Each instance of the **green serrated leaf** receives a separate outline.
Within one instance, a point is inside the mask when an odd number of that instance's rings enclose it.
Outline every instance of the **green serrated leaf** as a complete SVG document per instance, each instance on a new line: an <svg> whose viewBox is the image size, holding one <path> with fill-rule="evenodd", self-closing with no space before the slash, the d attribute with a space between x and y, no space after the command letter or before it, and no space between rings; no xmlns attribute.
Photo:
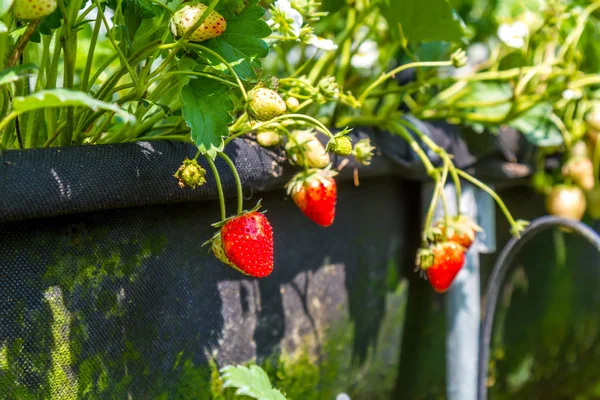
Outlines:
<svg viewBox="0 0 600 400"><path fill-rule="evenodd" d="M229 132L227 125L233 121L231 113L234 109L234 103L228 95L230 88L226 85L217 81L206 78L201 78L190 81L182 90L181 94L183 105L183 116L191 130L192 139L202 154L207 154L214 159L218 151L223 150L223 138L228 136Z"/></svg>
<svg viewBox="0 0 600 400"><path fill-rule="evenodd" d="M44 90L28 96L22 97L15 97L13 100L13 108L15 112L20 113L46 108L69 107L67 106L80 107L86 107L96 111L101 109L111 111L123 119L127 123L132 124L136 122L136 118L119 107L113 104L100 101L83 92L65 89L52 89L50 90Z"/></svg>
<svg viewBox="0 0 600 400"><path fill-rule="evenodd" d="M336 12L338 11L346 5L346 1L344 0L324 0L320 3L322 3L321 8L322 10L331 13Z"/></svg>
<svg viewBox="0 0 600 400"><path fill-rule="evenodd" d="M236 394L249 396L259 400L286 400L279 390L273 388L267 375L261 368L252 364L249 368L241 366L228 366L222 369L221 371L224 382L223 388L233 387L237 389Z"/></svg>
<svg viewBox="0 0 600 400"><path fill-rule="evenodd" d="M513 92L509 84L490 82L473 82L468 85L469 93L460 99L456 104L473 103L487 103L489 104L503 102L502 104L482 106L483 107L475 107L471 110L479 114L494 118L500 119L506 116L510 110L511 106L509 102L513 95Z"/></svg>
<svg viewBox="0 0 600 400"><path fill-rule="evenodd" d="M267 24L262 18L265 12L264 8L256 5L256 0L250 3L243 12L235 16L228 18L226 31L220 36L205 42L202 44L216 52L232 65L235 71L242 79L247 80L257 77L253 68L261 68L260 59L266 57L269 52L268 46L262 38L269 36L272 31ZM227 71L226 68L216 57L207 54L206 57L210 64L223 71Z"/></svg>
<svg viewBox="0 0 600 400"><path fill-rule="evenodd" d="M503 0L498 2L494 14L495 20L511 20L521 16L528 11L540 13L546 8L546 0Z"/></svg>
<svg viewBox="0 0 600 400"><path fill-rule="evenodd" d="M26 64L22 65L19 65L0 71L0 85L2 85L17 81L26 77L34 75L32 71L37 70L37 66L33 64Z"/></svg>
<svg viewBox="0 0 600 400"><path fill-rule="evenodd" d="M521 132L529 142L539 147L549 147L558 146L563 143L563 138L560 131L550 118L553 108L551 104L547 103L540 103L521 115L520 117L510 122L509 126Z"/></svg>
<svg viewBox="0 0 600 400"><path fill-rule="evenodd" d="M449 41L460 42L464 35L464 24L458 15L452 9L447 0L385 0L382 5L382 11L392 29L397 30L400 25L405 36L409 43L414 43L424 41L442 40Z"/></svg>

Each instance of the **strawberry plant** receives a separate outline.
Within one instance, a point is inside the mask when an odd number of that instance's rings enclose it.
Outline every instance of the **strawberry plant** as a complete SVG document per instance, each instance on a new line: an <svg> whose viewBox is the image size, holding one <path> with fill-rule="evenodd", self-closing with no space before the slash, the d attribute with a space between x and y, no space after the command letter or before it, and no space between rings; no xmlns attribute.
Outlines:
<svg viewBox="0 0 600 400"><path fill-rule="evenodd" d="M434 274L438 250L449 246L465 253L480 229L462 215L446 215L434 225L432 220L435 208L446 203L443 187L452 181L460 198L462 182L468 182L491 195L508 220L513 234L518 236L527 222L514 219L499 196L490 187L456 166L454 158L410 121L408 113L422 120L443 120L467 126L483 134L496 134L503 125L518 129L537 150L540 168L533 186L547 196L551 213L566 208L556 204L557 193L571 193L569 201L578 203L568 215L580 219L586 196L596 199L600 153L600 103L597 91L600 57L594 49L592 27L598 24L598 2L585 5L557 2L494 4L491 16L479 24L477 2L462 5L460 17L445 0L323 0L192 0L49 0L45 1L5 0L0 3L0 150L165 140L192 143L198 150L194 159L186 159L174 175L182 190L191 190L205 183L207 173L215 177L222 212L213 238L207 242L218 259L249 275L265 277L273 270L272 232L266 217L257 211L244 211L242 184L234 164L223 151L234 139L255 139L260 146L277 147L298 170L287 191L301 211L324 228L334 223L337 196L333 160L351 156L360 164L369 165L376 149L368 138L353 143L349 134L354 126L382 128L406 141L422 163L435 188L425 220L418 266L429 275ZM227 214L219 174L213 160L222 158L235 177L238 197L236 213ZM545 172L545 159L560 153L563 168ZM204 157L211 171L205 171L197 161ZM592 202L594 215L598 215L596 200Z"/></svg>

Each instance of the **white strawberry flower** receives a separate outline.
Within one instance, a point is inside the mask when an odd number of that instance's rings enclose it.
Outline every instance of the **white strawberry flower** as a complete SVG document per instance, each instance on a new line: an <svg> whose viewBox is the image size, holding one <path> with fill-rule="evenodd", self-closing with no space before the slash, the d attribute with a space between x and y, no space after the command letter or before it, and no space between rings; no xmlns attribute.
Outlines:
<svg viewBox="0 0 600 400"><path fill-rule="evenodd" d="M332 51L337 49L338 47L332 40L319 37L315 35L314 35L309 39L308 44L309 44L319 49L326 51Z"/></svg>
<svg viewBox="0 0 600 400"><path fill-rule="evenodd" d="M303 23L303 18L300 12L293 8L289 1L290 0L278 0L273 3L271 10L271 18L267 22L272 29L277 31L284 35L288 36L299 37Z"/></svg>
<svg viewBox="0 0 600 400"><path fill-rule="evenodd" d="M369 69L373 67L377 62L379 58L380 53L378 47L377 42L370 40L366 40L361 43L356 52L351 59L351 64L356 68Z"/></svg>
<svg viewBox="0 0 600 400"><path fill-rule="evenodd" d="M505 23L500 25L497 31L498 38L505 44L510 47L515 48L523 48L525 45L527 36L529 35L529 29L526 24L520 21L516 21L511 24Z"/></svg>
<svg viewBox="0 0 600 400"><path fill-rule="evenodd" d="M574 100L579 99L583 96L583 92L579 89L572 89L568 88L570 89L565 89L562 93L562 98L566 100Z"/></svg>

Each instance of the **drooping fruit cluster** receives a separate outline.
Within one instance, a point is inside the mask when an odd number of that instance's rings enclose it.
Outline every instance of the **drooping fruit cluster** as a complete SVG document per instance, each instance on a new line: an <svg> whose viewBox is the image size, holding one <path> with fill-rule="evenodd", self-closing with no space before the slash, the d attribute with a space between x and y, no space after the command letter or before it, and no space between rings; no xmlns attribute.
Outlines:
<svg viewBox="0 0 600 400"><path fill-rule="evenodd" d="M591 216L599 216L600 212L597 212L599 208L598 200L600 197L596 194L600 189L596 182L597 171L594 171L594 165L590 157L593 151L585 141L580 141L571 146L566 159L560 171L562 175L552 176L542 171L536 173L537 179L533 179L534 189L546 194L546 209L549 214L569 219L582 220L587 207Z"/></svg>
<svg viewBox="0 0 600 400"><path fill-rule="evenodd" d="M435 223L431 230L431 241L429 245L418 250L416 263L418 270L423 271L427 277L431 285L437 292L442 293L448 289L463 266L467 250L471 247L475 240L477 232L481 231L480 227L468 217L464 215L459 215L455 217L441 220Z"/></svg>
<svg viewBox="0 0 600 400"><path fill-rule="evenodd" d="M284 114L286 111L286 104L282 97L274 90L261 87L252 89L248 94L248 98L247 111L252 117L259 121L268 121L279 116Z"/></svg>
<svg viewBox="0 0 600 400"><path fill-rule="evenodd" d="M335 181L333 178L337 173L328 169L312 169L305 172L298 173L287 185L288 193L301 211L314 222L319 225L325 227L331 226L335 218L335 210L337 198L337 190Z"/></svg>
<svg viewBox="0 0 600 400"><path fill-rule="evenodd" d="M431 245L426 249L420 249L417 260L418 267L422 270L424 270L433 289L439 293L445 292L450 286L458 273L464 265L466 249L459 244L449 241L437 243Z"/></svg>
<svg viewBox="0 0 600 400"><path fill-rule="evenodd" d="M184 4L181 8L176 11L171 18L170 25L172 34L177 38L184 36L199 20L208 8L206 5L198 2L189 2ZM226 30L227 24L226 20L218 12L213 10L196 30L189 35L189 40L193 42L202 42L220 36Z"/></svg>
<svg viewBox="0 0 600 400"><path fill-rule="evenodd" d="M211 248L215 256L221 261L247 275L258 278L267 277L273 270L274 261L273 242L273 233L272 228L264 214L257 211L251 211L229 219L223 224L218 234L213 239Z"/></svg>
<svg viewBox="0 0 600 400"><path fill-rule="evenodd" d="M14 0L12 12L16 18L22 20L33 20L42 18L51 14L57 9L57 0Z"/></svg>

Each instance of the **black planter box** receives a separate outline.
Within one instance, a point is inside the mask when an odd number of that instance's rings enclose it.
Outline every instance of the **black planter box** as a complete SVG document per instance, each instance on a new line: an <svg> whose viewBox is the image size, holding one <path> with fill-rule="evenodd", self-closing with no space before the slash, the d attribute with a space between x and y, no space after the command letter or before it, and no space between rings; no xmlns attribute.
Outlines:
<svg viewBox="0 0 600 400"><path fill-rule="evenodd" d="M193 146L170 143L138 143L122 145L4 152L2 156L0 271L0 399L54 398L208 398L220 395L215 369L231 363L257 362L266 367L279 387L292 398L334 398L339 392L348 392L355 398L388 398L396 383L407 286L399 279L410 216L406 193L414 186L391 175L390 163L381 158L362 172L360 189L351 183L352 165L340 176L337 218L333 226L323 230L303 216L281 188L291 172L277 163L278 154L265 151L249 141L240 141L228 151L241 171L249 208L260 198L275 232L275 270L269 278L253 280L218 262L201 244L212 235L219 214L213 178L208 174L208 184L196 190L180 189L172 175L185 156L194 156ZM228 197L234 195L233 179L224 166L218 163Z"/></svg>

